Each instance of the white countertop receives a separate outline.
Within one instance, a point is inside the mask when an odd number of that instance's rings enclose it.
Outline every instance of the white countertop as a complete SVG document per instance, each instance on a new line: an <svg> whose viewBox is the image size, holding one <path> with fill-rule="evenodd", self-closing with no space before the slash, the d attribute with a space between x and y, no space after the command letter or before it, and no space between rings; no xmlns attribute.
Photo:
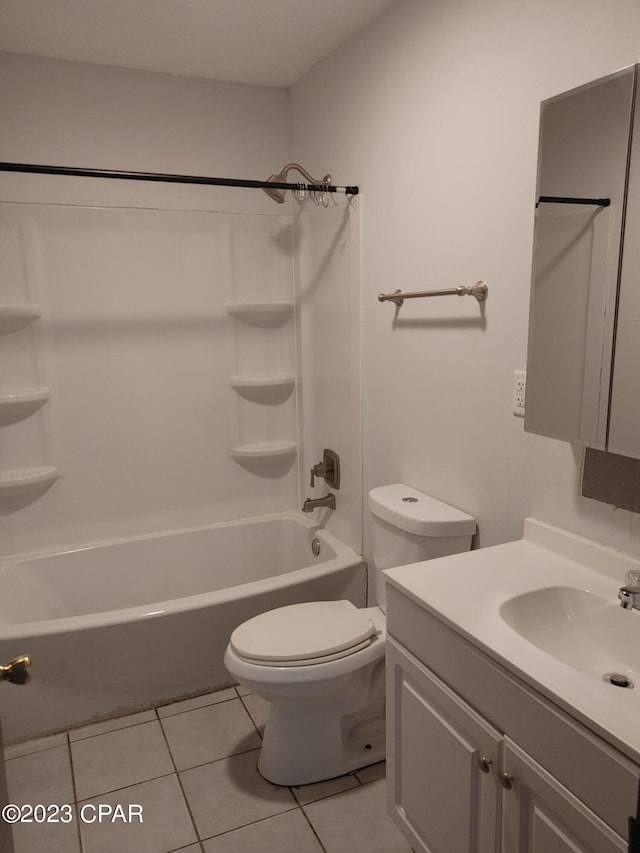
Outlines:
<svg viewBox="0 0 640 853"><path fill-rule="evenodd" d="M546 696L636 762L640 763L640 611L620 611L620 616L633 621L624 623L625 636L633 639L632 648L625 648L625 667L612 652L584 644L585 661L595 658L604 662L602 675L592 674L563 662L528 640L503 619L499 610L507 601L525 593L552 587L564 587L587 591L618 607L618 588L624 584L626 570L640 567L640 559L608 548L527 518L523 540L391 569L385 572L388 583L409 597L514 674ZM602 678L605 671L626 672L636 684L633 690L613 686Z"/></svg>

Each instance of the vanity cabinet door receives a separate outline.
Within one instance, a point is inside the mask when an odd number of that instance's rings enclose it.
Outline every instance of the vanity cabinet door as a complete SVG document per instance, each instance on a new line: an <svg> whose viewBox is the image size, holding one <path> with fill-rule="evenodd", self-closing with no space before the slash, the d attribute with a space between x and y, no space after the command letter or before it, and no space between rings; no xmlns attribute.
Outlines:
<svg viewBox="0 0 640 853"><path fill-rule="evenodd" d="M502 789L502 842L501 853L619 853L627 850L627 843L554 778L507 737L504 737L503 762L504 771L512 781L506 783L508 787Z"/></svg>
<svg viewBox="0 0 640 853"><path fill-rule="evenodd" d="M501 735L414 658L404 652L391 638L387 641L387 742L388 748L387 787L390 813L414 850L431 853L497 853L498 805L497 771L500 765Z"/></svg>

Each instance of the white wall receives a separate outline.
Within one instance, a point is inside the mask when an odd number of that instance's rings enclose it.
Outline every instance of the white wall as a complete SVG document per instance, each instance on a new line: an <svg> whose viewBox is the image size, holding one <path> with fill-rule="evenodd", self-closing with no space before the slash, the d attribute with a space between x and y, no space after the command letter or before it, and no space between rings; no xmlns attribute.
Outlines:
<svg viewBox="0 0 640 853"><path fill-rule="evenodd" d="M511 414L513 370L525 367L540 100L630 64L637 60L640 35L640 5L634 0L401 0L312 70L291 91L294 155L314 171L330 170L336 183L358 183L362 191L362 241L365 489L386 482L405 481L477 516L480 546L519 538L524 516L532 515L627 550L640 551L640 524L629 514L577 496L582 451L563 443L524 434L522 421ZM377 292L470 285L480 278L489 282L489 295L485 312L469 297L406 302L395 321L393 305L377 303Z"/></svg>
<svg viewBox="0 0 640 853"><path fill-rule="evenodd" d="M290 159L287 100L284 89L215 82L210 80L11 54L0 52L0 159L6 161L239 178L266 178ZM256 190L97 181L64 177L20 176L0 172L1 200L134 204L180 208L274 213L274 203Z"/></svg>

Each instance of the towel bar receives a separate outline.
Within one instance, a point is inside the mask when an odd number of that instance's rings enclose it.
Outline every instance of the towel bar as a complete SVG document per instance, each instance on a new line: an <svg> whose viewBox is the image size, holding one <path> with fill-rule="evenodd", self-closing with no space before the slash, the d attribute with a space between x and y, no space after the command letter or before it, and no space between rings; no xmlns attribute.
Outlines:
<svg viewBox="0 0 640 853"><path fill-rule="evenodd" d="M406 299L418 298L435 296L456 295L460 296L471 295L475 297L478 302L484 302L488 294L488 287L485 281L478 281L474 286L466 287L461 285L454 288L414 292L405 293L400 289L391 294L379 294L377 299L381 302L393 302L396 306L400 307Z"/></svg>

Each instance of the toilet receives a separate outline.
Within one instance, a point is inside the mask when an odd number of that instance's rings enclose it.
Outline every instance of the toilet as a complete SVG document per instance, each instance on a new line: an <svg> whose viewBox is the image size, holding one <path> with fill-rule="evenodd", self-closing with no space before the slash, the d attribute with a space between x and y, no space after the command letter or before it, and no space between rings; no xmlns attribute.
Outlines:
<svg viewBox="0 0 640 853"><path fill-rule="evenodd" d="M306 602L274 609L246 621L233 631L224 657L229 673L242 685L271 702L257 768L266 779L278 785L299 786L339 776L385 758L384 674L386 610L383 569L469 550L477 521L471 516L406 485L393 483L370 490L367 503L372 517L372 551L377 606L358 609L349 601Z"/></svg>

